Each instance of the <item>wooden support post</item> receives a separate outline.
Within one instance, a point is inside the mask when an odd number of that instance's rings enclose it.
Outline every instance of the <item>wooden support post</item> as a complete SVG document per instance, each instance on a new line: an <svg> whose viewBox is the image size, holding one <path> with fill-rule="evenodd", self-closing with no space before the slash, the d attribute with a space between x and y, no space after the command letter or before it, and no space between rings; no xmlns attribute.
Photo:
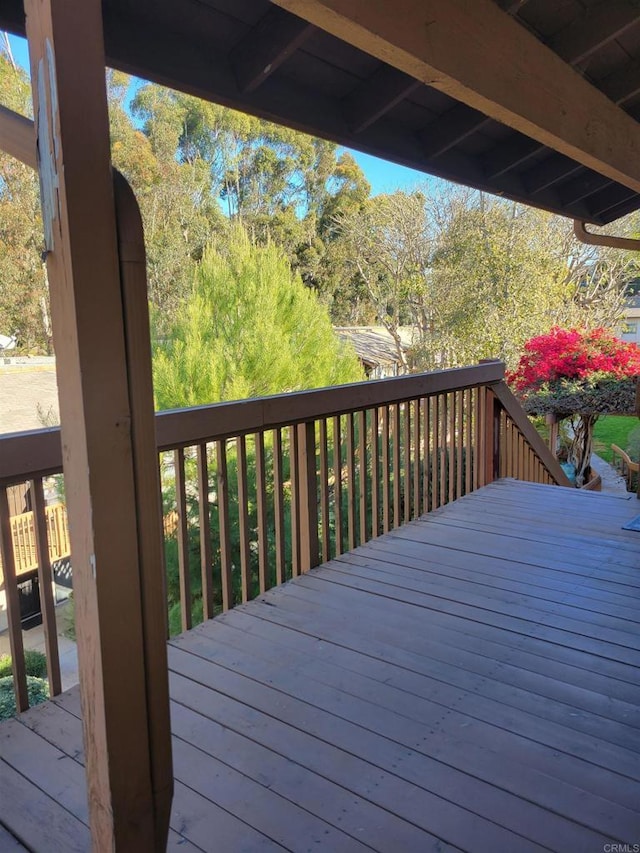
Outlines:
<svg viewBox="0 0 640 853"><path fill-rule="evenodd" d="M172 784L169 732L162 560L160 545L161 518L157 495L152 497L157 479L146 309L143 298L125 306L120 283L132 273L140 286L144 279L144 261L135 252L128 258L125 244L129 229L122 226L119 249L110 158L101 3L97 0L25 0L48 272L62 424L62 446L74 573L74 587L90 821L94 850L155 851L166 847Z"/></svg>
<svg viewBox="0 0 640 853"><path fill-rule="evenodd" d="M500 405L491 388L487 387L485 391L485 412L484 421L485 429L484 452L484 485L491 483L500 476Z"/></svg>
<svg viewBox="0 0 640 853"><path fill-rule="evenodd" d="M557 416L551 413L552 414L547 414L545 419L549 429L549 448L553 457L557 459L559 428L559 422Z"/></svg>
<svg viewBox="0 0 640 853"><path fill-rule="evenodd" d="M305 572L319 564L318 509L315 428L314 421L297 425L298 437L298 455L299 495L300 566L301 572Z"/></svg>

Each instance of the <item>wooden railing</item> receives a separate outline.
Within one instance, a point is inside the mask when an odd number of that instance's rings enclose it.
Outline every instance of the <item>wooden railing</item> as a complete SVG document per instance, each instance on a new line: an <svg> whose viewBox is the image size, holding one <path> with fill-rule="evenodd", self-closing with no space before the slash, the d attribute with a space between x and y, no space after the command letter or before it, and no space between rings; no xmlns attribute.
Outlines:
<svg viewBox="0 0 640 853"><path fill-rule="evenodd" d="M503 364L489 363L478 366L161 413L155 417L163 494L169 601L175 630L188 630L194 622L211 617L344 552L504 476L537 482L571 485L503 381ZM16 554L6 488L29 480L34 502L33 525L52 695L61 690L51 580L51 537L43 495L43 477L62 471L59 430L45 430L0 438L0 533L15 680L25 679L17 585Z"/></svg>

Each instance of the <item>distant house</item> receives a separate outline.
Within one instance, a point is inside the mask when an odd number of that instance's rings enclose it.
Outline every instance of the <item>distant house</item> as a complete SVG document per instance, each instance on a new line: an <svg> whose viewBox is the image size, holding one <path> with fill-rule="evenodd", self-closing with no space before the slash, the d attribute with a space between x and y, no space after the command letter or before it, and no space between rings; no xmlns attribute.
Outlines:
<svg viewBox="0 0 640 853"><path fill-rule="evenodd" d="M405 370L394 339L387 329L381 326L357 326L355 327L336 327L335 331L340 338L352 344L368 378L375 379L397 376L405 372ZM401 338L403 354L408 355L412 347L414 330L410 327L402 327L398 330Z"/></svg>
<svg viewBox="0 0 640 853"><path fill-rule="evenodd" d="M620 335L623 340L632 343L640 344L640 295L636 294L628 297L626 301L626 305L622 327Z"/></svg>

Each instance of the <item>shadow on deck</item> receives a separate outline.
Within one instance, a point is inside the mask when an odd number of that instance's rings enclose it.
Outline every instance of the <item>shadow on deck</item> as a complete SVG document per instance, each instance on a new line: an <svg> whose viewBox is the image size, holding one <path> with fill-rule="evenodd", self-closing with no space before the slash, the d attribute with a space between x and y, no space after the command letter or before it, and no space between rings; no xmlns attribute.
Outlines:
<svg viewBox="0 0 640 853"><path fill-rule="evenodd" d="M487 487L375 541L171 641L169 650L176 787L169 849L217 851L439 851L602 851L606 842L640 843L640 534L620 530L640 509L635 500L504 480ZM76 688L0 727L0 851L27 849L65 852L89 849L79 696Z"/></svg>

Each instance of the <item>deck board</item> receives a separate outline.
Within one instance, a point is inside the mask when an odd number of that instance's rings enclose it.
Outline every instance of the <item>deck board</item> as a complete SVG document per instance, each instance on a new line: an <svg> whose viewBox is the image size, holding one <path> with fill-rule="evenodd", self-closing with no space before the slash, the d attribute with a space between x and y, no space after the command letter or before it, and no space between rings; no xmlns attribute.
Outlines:
<svg viewBox="0 0 640 853"><path fill-rule="evenodd" d="M640 510L635 500L502 480L380 538L169 642L175 782L170 851L390 851L603 850L606 843L637 843L640 830L640 534L619 529ZM0 727L0 850L88 850L79 692L76 688Z"/></svg>

